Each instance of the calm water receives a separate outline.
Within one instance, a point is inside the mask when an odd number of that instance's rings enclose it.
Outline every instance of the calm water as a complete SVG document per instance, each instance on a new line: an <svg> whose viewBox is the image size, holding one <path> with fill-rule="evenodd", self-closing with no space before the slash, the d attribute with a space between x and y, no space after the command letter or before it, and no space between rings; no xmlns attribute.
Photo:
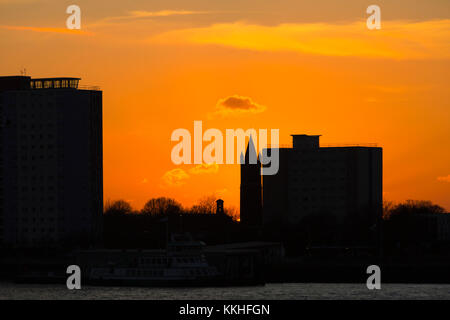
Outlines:
<svg viewBox="0 0 450 320"><path fill-rule="evenodd" d="M382 284L381 290L368 290L364 284L305 284L299 283L271 284L261 287L204 288L134 288L112 287L84 287L80 290L68 291L65 286L51 285L21 285L9 283L0 283L0 299L125 299L149 299L153 300L174 299L180 300L185 299L202 300L225 299L251 299L262 300L266 299L287 300L295 299L299 300L316 299L443 299L450 300L450 285L422 284Z"/></svg>

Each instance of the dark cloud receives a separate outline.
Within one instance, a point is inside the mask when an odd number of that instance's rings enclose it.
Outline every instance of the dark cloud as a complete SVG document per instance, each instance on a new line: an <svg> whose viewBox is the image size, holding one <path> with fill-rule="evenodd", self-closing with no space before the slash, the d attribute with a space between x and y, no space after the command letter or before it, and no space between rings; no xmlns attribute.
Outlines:
<svg viewBox="0 0 450 320"><path fill-rule="evenodd" d="M254 101L249 97L241 96L237 95L233 95L223 99L220 99L217 104L215 114L224 116L229 115L236 115L250 113L259 113L263 112L266 108L265 106L259 104Z"/></svg>

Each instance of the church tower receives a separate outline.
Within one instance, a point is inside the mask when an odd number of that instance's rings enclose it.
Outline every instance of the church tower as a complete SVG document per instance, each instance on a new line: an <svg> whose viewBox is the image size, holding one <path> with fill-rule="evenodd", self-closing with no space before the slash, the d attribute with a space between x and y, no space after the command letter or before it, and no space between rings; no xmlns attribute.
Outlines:
<svg viewBox="0 0 450 320"><path fill-rule="evenodd" d="M251 135L244 158L241 153L241 174L240 197L240 219L241 223L247 226L261 226L262 222L262 196L261 173L261 165Z"/></svg>

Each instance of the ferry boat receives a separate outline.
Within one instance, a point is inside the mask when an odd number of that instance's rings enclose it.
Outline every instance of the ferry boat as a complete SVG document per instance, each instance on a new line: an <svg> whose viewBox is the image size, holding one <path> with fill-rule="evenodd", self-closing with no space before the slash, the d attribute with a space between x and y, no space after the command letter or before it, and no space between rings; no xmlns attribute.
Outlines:
<svg viewBox="0 0 450 320"><path fill-rule="evenodd" d="M182 287L209 286L243 286L264 285L265 281L258 270L252 257L254 253L242 252L234 253L220 252L214 255L214 266L208 262L205 255L205 243L193 240L190 234L167 236L166 250L158 250L129 252L125 251L112 253L107 251L98 253L86 251L88 255L99 255L95 258L90 256L85 259L78 253L69 260L75 259L74 264L80 265L82 270L82 285L107 286ZM20 271L15 278L16 283L52 283L65 284L67 279L66 266L69 261L65 264L51 266L45 265L40 268L29 266L25 269Z"/></svg>
<svg viewBox="0 0 450 320"><path fill-rule="evenodd" d="M204 243L200 241L195 241L187 235L180 236L175 234L168 243L166 253L162 254L143 255L137 258L132 262L125 265L115 264L111 264L107 266L91 268L88 280L88 283L93 285L142 286L199 286L226 285L226 280L216 267L209 265L203 253Z"/></svg>

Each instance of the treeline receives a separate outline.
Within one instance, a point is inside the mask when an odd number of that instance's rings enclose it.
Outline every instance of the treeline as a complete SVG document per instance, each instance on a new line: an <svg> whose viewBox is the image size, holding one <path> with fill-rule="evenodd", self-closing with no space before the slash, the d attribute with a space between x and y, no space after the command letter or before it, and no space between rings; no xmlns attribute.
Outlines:
<svg viewBox="0 0 450 320"><path fill-rule="evenodd" d="M385 201L383 205L383 219L386 220L396 219L402 217L420 214L447 214L444 208L438 205L434 204L430 201L418 200L408 200L403 203L396 204L390 201Z"/></svg>
<svg viewBox="0 0 450 320"><path fill-rule="evenodd" d="M352 250L364 254L377 255L382 253L389 256L439 255L450 253L449 229L450 223L450 214L446 214L445 209L429 201L408 200L404 202L395 204L391 202L385 202L382 213L376 213L363 209L358 212L351 212L344 216L338 216L329 211L324 210L303 216L298 223L277 227L277 221L265 225L264 230L264 237L272 241L283 241L287 254L292 256L322 253L326 256L331 251L341 253L346 250L351 254Z"/></svg>
<svg viewBox="0 0 450 320"><path fill-rule="evenodd" d="M430 201L423 201L407 200L405 203L395 204L391 202L385 202L383 210L383 227L382 234L384 247L386 254L395 255L404 254L408 255L426 253L437 253L450 252L449 239L450 214L446 213L445 209L438 205L434 204Z"/></svg>
<svg viewBox="0 0 450 320"><path fill-rule="evenodd" d="M212 196L202 198L197 204L189 208L185 208L174 199L163 197L149 199L140 210L133 209L129 202L123 200L109 201L105 203L103 224L104 236L104 246L108 248L139 248L146 249L165 248L167 236L173 233L179 233L190 232L197 240L201 240L209 244L228 242L236 239L238 212L234 207L224 207L224 214L216 214L216 198Z"/></svg>
<svg viewBox="0 0 450 320"><path fill-rule="evenodd" d="M194 205L189 208L185 208L178 202L175 199L163 197L153 198L147 201L141 210L137 210L133 209L130 203L124 200L106 201L104 208L104 215L127 215L140 214L155 217L160 217L175 215L185 215L214 214L216 213L216 202L217 198L213 196L208 196L199 200L198 204ZM239 219L239 215L238 210L234 207L224 207L224 213L236 221Z"/></svg>
<svg viewBox="0 0 450 320"><path fill-rule="evenodd" d="M374 215L366 210L350 213L344 217L339 217L327 211L323 211L304 216L299 223L280 226L276 222L268 223L262 228L243 226L238 222L239 214L235 208L224 208L225 215L216 215L216 198L210 196L202 199L192 207L185 208L176 200L164 197L151 199L139 210L135 210L128 202L121 200L106 203L104 213L104 246L111 248L165 248L167 234L174 233L189 232L197 239L211 245L230 242L257 241L270 241L283 242L287 255L292 256L306 255L313 250L326 250L335 248L373 248L368 251L371 255L377 255L381 252L387 256L417 255L436 254L441 255L450 253L450 245L448 232L450 215L446 215L443 208L429 201L408 201L396 204L389 202L384 203L383 212Z"/></svg>

